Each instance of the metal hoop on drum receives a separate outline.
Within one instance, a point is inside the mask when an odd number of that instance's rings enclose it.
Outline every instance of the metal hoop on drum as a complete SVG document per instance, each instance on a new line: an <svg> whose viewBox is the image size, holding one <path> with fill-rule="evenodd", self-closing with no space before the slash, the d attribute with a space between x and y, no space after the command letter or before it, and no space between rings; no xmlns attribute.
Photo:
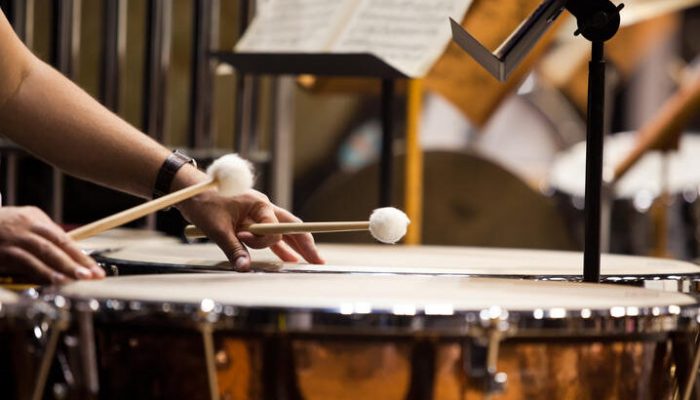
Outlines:
<svg viewBox="0 0 700 400"><path fill-rule="evenodd" d="M68 323L66 313L36 298L36 294L32 290L20 296L0 288L0 333L4 332L10 336L7 342L19 343L19 347L9 349L8 360L0 360L0 362L9 362L13 364L12 372L22 374L35 371L33 376L17 377L9 386L9 390L14 387L16 397L37 400L44 398L47 380L54 357L60 335L66 328ZM41 354L37 360L32 360L32 355Z"/></svg>
<svg viewBox="0 0 700 400"><path fill-rule="evenodd" d="M74 304L95 302L99 305L92 314L102 360L100 376L117 380L99 387L121 390L124 396L130 389L119 381L119 365L127 365L132 380L140 367L156 372L158 363L169 365L166 379L174 374L176 379L159 383L188 384L193 393L204 394L215 387L211 373L211 356L223 359L216 367L216 382L221 396L224 390L241 390L254 397L278 394L309 399L384 393L387 398L403 398L407 395L429 394L438 399L458 394L495 394L499 388L515 396L541 393L593 395L586 390L596 387L627 399L639 390L656 398L671 398L671 386L682 383L687 368L672 374L669 346L679 353L674 337L698 331L698 300L683 294L635 288L555 282L539 282L457 277L314 274L190 274L114 278L99 282L80 282L66 286L59 292ZM149 343L148 335L171 349L177 338L202 342L202 331L211 335L209 361L180 360L175 366L162 351L114 345L131 340ZM435 354L430 373L435 379L414 380L422 367L412 364L414 351ZM569 373L574 380L559 375L548 381L537 378L565 366L577 366ZM179 370L207 371L206 376L178 379ZM286 359L290 361L292 377L279 376ZM618 368L620 362L645 366L641 369ZM594 385L602 375L609 381L605 386ZM650 385L623 385L632 380ZM651 359L660 362L656 367L643 361ZM178 355L194 354L183 347ZM224 379L240 379L236 386ZM280 347L267 349L270 340ZM280 387L266 387L268 382L276 382ZM131 380L126 385L145 385ZM570 356L581 361L571 364ZM509 386L503 386L507 374ZM421 386L431 381L430 388ZM189 283L189 290L180 290Z"/></svg>

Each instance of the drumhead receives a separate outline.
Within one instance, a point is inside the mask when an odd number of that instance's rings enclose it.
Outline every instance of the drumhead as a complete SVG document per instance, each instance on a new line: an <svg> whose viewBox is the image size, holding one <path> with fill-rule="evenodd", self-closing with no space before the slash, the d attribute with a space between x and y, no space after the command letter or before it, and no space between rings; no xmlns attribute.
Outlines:
<svg viewBox="0 0 700 400"><path fill-rule="evenodd" d="M364 317L376 324L381 316L421 316L425 326L401 325L393 327L413 330L431 327L451 331L479 324L479 320L502 319L522 327L542 319L628 318L674 316L693 319L697 313L697 302L688 295L614 285L456 277L452 276L340 274L243 274L181 274L138 276L110 278L100 281L80 281L64 286L59 294L75 301L98 301L108 312L110 308L118 310L121 317L131 319L125 304L132 304L141 316L149 309L173 312L178 304L195 306L197 311L204 314L214 313L221 319L247 316L249 321L279 322L279 318L269 314L273 310L286 316L305 316L310 318L290 318L283 321L286 329L309 329L320 324L324 315L351 315L353 323ZM389 320L383 320L377 331L392 325ZM624 323L613 329L629 329ZM186 316L197 315L190 309Z"/></svg>
<svg viewBox="0 0 700 400"><path fill-rule="evenodd" d="M668 176L668 186L671 193L681 193L687 190L697 193L700 182L700 137L688 135L683 135L680 141L679 152L669 153ZM616 187L616 197L624 199L631 199L641 193L647 193L654 198L661 193L662 155L658 150L646 154L618 183ZM551 168L550 186L555 189L574 196L583 197L585 193L585 141L574 146L557 158ZM605 168L612 170L632 150L636 143L636 136L632 133L622 133L606 138L605 145Z"/></svg>
<svg viewBox="0 0 700 400"><path fill-rule="evenodd" d="M79 242L80 249L91 252L111 250L133 245L154 245L162 243L175 244L180 243L179 239L168 236L163 233L156 231L140 229L124 228L117 228L102 233Z"/></svg>
<svg viewBox="0 0 700 400"><path fill-rule="evenodd" d="M325 272L350 273L435 274L468 275L503 277L574 277L582 274L583 255L577 252L436 246L407 246L318 244L319 251L326 261L326 265L312 265L304 263L283 263L269 250L250 250L254 270L269 272ZM231 266L220 249L212 243L187 245L183 244L162 243L157 245L133 246L102 254L99 258L104 263L115 263L122 266L153 266L171 270L176 273L178 269L230 270ZM654 277L680 275L700 275L700 266L686 262L667 259L633 256L603 254L601 261L601 275L609 277Z"/></svg>

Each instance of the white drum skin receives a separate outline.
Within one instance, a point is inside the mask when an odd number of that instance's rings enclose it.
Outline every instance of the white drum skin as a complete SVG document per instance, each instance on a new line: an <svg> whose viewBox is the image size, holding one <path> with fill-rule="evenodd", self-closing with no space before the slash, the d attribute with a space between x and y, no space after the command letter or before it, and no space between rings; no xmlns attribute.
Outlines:
<svg viewBox="0 0 700 400"><path fill-rule="evenodd" d="M319 251L326 261L326 265L312 265L304 263L283 263L269 250L250 250L254 271L293 273L326 272L347 273L416 274L482 276L525 279L554 280L578 280L582 274L582 254L578 252L435 246L407 246L318 244ZM168 273L202 271L230 271L231 267L222 251L214 244L196 244L158 243L153 244L130 246L101 254L98 258L109 270L114 270L124 275L143 273ZM696 293L700 284L700 266L687 262L659 258L603 254L601 262L601 273L605 282L621 283L665 290Z"/></svg>

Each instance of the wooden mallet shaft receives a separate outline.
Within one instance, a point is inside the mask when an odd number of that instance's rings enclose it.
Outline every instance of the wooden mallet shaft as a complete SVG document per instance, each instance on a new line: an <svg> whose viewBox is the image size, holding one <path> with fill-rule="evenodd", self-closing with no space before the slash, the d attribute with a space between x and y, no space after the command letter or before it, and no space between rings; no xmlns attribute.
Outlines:
<svg viewBox="0 0 700 400"><path fill-rule="evenodd" d="M217 182L212 179L209 180L199 183L142 204L72 230L68 234L73 240L83 240L108 230L122 225L181 202L208 190L217 188Z"/></svg>
<svg viewBox="0 0 700 400"><path fill-rule="evenodd" d="M250 232L257 235L274 234L314 233L341 232L364 231L369 230L369 221L342 221L340 222L317 222L295 223L266 223L252 224L242 229L244 231ZM188 225L185 229L185 236L192 239L207 237L200 229L193 225Z"/></svg>

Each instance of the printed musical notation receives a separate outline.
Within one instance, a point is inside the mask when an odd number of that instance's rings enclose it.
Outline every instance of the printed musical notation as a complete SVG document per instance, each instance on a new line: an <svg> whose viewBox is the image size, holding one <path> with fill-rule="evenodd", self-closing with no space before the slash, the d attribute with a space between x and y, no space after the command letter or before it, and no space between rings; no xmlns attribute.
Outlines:
<svg viewBox="0 0 700 400"><path fill-rule="evenodd" d="M356 0L268 0L262 7L245 34L238 43L235 50L241 52L313 52L328 48L332 43L339 27L356 6Z"/></svg>
<svg viewBox="0 0 700 400"><path fill-rule="evenodd" d="M235 49L239 52L317 52L340 53L371 53L411 78L424 76L443 52L451 37L448 17L462 19L472 0L436 0L428 2L417 0L346 0L338 1L316 0L269 0L263 7Z"/></svg>

